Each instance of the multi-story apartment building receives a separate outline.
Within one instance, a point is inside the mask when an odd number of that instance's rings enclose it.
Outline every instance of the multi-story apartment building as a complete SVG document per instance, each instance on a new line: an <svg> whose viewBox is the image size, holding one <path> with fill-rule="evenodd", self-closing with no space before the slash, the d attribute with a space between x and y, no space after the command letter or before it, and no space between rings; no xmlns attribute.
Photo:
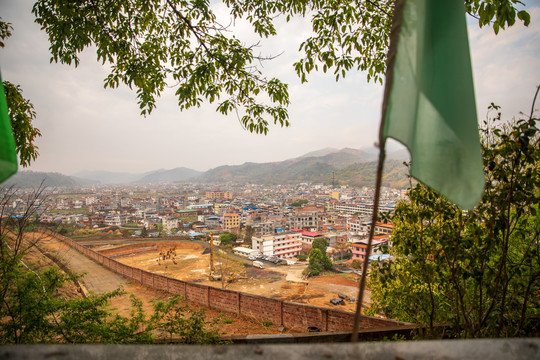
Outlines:
<svg viewBox="0 0 540 360"><path fill-rule="evenodd" d="M287 232L289 233L284 233L272 235L265 235L258 237L252 237L252 249L266 256L275 256L281 258L288 258L296 256L301 253L302 247L301 234L297 232Z"/></svg>
<svg viewBox="0 0 540 360"><path fill-rule="evenodd" d="M178 228L179 220L178 218L170 217L162 218L162 222L163 228L170 231L171 230L175 228Z"/></svg>
<svg viewBox="0 0 540 360"><path fill-rule="evenodd" d="M292 229L300 229L317 230L319 222L318 212L314 212L310 213L305 213L298 215L294 215L290 216L289 221L289 227Z"/></svg>
<svg viewBox="0 0 540 360"><path fill-rule="evenodd" d="M223 228L226 229L233 231L238 231L240 228L240 215L235 213L229 213L223 215Z"/></svg>
<svg viewBox="0 0 540 360"><path fill-rule="evenodd" d="M207 226L207 227L212 229L216 229L221 226L221 223L219 217L215 216L207 216L206 218L205 216L204 222Z"/></svg>
<svg viewBox="0 0 540 360"><path fill-rule="evenodd" d="M229 191L209 191L211 192L206 192L205 198L206 197L207 199L226 200L232 200L233 198L233 193Z"/></svg>
<svg viewBox="0 0 540 360"><path fill-rule="evenodd" d="M104 221L106 225L111 226L121 226L126 224L127 222L127 215L121 214L117 214L115 215L110 215L106 217Z"/></svg>
<svg viewBox="0 0 540 360"><path fill-rule="evenodd" d="M375 226L375 233L378 234L388 234L388 235L392 234L393 228L394 230L394 225L391 223L382 223L378 222Z"/></svg>
<svg viewBox="0 0 540 360"><path fill-rule="evenodd" d="M352 260L359 260L363 261L365 258L367 247L368 239L363 239L365 240L354 241L351 247L353 256L352 255ZM372 255L383 254L380 250L381 245L388 242L388 235L381 236L376 236L373 238L372 249Z"/></svg>
<svg viewBox="0 0 540 360"><path fill-rule="evenodd" d="M303 243L310 245L312 245L314 240L315 239L319 237L324 237L324 234L315 232L305 231L297 229L293 229L292 231L294 231L300 234L300 238Z"/></svg>
<svg viewBox="0 0 540 360"><path fill-rule="evenodd" d="M357 233L361 233L365 232L365 226L363 221L358 217L357 216L353 216L347 220L347 226L348 230Z"/></svg>
<svg viewBox="0 0 540 360"><path fill-rule="evenodd" d="M283 217L277 216L270 216L266 218L266 221L262 221L254 223L255 233L263 235L273 234L280 231L287 230L289 225L287 219Z"/></svg>
<svg viewBox="0 0 540 360"><path fill-rule="evenodd" d="M351 214L358 214L364 216L370 216L373 211L373 203L367 203L349 204L343 203L341 204L335 204L334 209L338 211ZM381 204L378 209L379 214L387 212L393 213L394 209L394 205L392 204L387 205Z"/></svg>

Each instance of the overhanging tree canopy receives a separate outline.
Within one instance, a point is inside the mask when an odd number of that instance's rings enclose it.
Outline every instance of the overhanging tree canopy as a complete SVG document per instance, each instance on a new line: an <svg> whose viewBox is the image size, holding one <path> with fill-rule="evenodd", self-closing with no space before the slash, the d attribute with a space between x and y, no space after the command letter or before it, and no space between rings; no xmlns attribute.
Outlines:
<svg viewBox="0 0 540 360"><path fill-rule="evenodd" d="M288 86L278 79L269 77L261 71L261 61L268 60L255 54L256 44L245 44L217 19L213 5L206 0L111 0L68 2L60 0L40 0L35 3L33 10L36 20L48 34L51 47L52 61L78 65L78 54L88 47L95 46L98 60L110 65L110 71L105 80L105 87L116 87L123 83L136 90L142 115L152 112L155 102L166 86L174 86L180 109L199 106L205 101L217 104L217 110L224 114L237 113L246 129L252 132L267 134L270 121L281 126L289 126L287 107L289 103ZM302 82L306 82L308 74L314 70L333 71L337 81L353 69L366 71L367 80L382 82L386 64L386 57L394 0L345 1L308 0L224 0L232 20L245 19L251 24L255 33L262 37L277 35L276 20L281 17L288 21L295 17L310 18L314 34L299 45L304 56L293 65ZM516 17L527 25L529 21L528 13L516 9L517 0L498 0L492 1L466 0L467 11L478 19L480 26L492 25L495 31L515 23Z"/></svg>

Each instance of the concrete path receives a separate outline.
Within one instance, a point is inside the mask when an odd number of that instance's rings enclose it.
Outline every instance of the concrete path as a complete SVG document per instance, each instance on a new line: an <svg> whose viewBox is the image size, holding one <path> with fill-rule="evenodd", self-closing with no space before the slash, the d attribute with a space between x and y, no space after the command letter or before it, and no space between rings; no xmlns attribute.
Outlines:
<svg viewBox="0 0 540 360"><path fill-rule="evenodd" d="M49 246L50 242L46 241L40 245L43 249L52 253L64 263L75 274L83 275L80 280L85 286L90 293L101 294L107 292L113 291L125 284L129 283L128 279L112 271L101 265L65 244L59 249L57 244L53 244L56 246ZM57 240L51 240L56 242Z"/></svg>

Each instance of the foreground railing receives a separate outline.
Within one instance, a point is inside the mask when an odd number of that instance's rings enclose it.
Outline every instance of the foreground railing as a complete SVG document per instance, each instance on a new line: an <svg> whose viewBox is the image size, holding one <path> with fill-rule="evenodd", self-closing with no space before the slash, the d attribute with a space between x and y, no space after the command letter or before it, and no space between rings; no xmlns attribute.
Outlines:
<svg viewBox="0 0 540 360"><path fill-rule="evenodd" d="M322 344L272 344L196 346L180 345L13 345L0 347L0 359L20 360L25 359L72 360L114 359L119 360L182 359L190 360L209 359L223 360L258 359L316 360L323 359L355 360L359 359L366 360L444 359L449 360L531 360L540 359L540 338L532 339L500 339L417 341Z"/></svg>

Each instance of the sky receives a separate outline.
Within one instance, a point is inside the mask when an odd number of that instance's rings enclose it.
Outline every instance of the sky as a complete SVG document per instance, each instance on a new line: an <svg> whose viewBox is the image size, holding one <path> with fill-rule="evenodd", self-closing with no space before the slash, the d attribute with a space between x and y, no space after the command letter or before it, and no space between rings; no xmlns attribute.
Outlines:
<svg viewBox="0 0 540 360"><path fill-rule="evenodd" d="M141 117L135 92L124 86L117 89L104 89L103 80L107 74L106 67L97 62L95 52L88 48L80 57L82 62L77 68L50 62L49 44L46 35L34 21L31 0L0 0L0 17L14 26L13 35L0 50L0 65L3 79L21 85L25 97L33 102L37 115L34 124L43 133L36 143L39 148L39 158L26 170L59 172L67 175L94 170L139 173L153 170L185 167L201 171L223 165L237 165L247 162L269 162L286 160L323 148L371 148L376 141L381 112L383 86L367 82L365 73L351 71L344 80L336 83L332 73L310 74L308 84L300 84L292 64L302 56L297 50L302 40L310 34L309 19L279 24L278 37L262 40L260 50L263 55L283 54L270 63L265 63L263 71L270 77L277 77L289 84L290 98L289 114L290 128L271 127L268 135L257 135L244 130L234 114L225 116L215 111L215 103L184 111L178 109L173 89L168 89L157 102L157 108L147 117ZM535 88L540 84L540 4L535 0L525 1L532 17L528 28L519 23L495 36L491 28L479 28L472 18L467 19L478 115L480 120L486 117L488 105L492 102L502 107L503 118L508 119L530 111ZM245 41L251 40L252 32L244 23L235 32ZM222 5L216 5L216 12L222 15L226 12Z"/></svg>

